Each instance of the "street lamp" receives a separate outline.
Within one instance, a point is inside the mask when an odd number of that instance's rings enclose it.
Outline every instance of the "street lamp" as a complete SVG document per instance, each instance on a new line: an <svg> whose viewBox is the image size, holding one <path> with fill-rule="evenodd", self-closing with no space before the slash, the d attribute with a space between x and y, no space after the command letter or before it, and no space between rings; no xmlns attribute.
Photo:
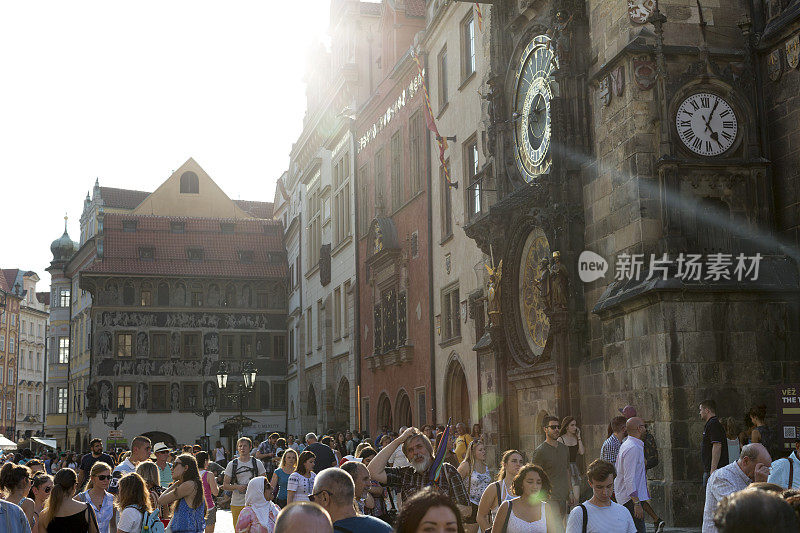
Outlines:
<svg viewBox="0 0 800 533"><path fill-rule="evenodd" d="M244 420L243 411L243 402L245 397L252 393L255 385L257 371L252 362L248 361L244 363L242 369L243 383L237 381L237 388L235 392L224 392L228 384L228 374L227 365L224 361L219 364L217 375L217 380L218 386L222 394L231 399L238 400L239 408L239 417L237 423L238 428L237 437L241 434Z"/></svg>
<svg viewBox="0 0 800 533"><path fill-rule="evenodd" d="M213 395L203 398L203 404L202 408L196 408L197 400L196 396L193 395L188 398L189 405L194 414L203 418L204 424L203 441L205 444L205 450L209 452L210 446L210 442L208 441L207 426L207 418L215 411L216 403L216 396Z"/></svg>
<svg viewBox="0 0 800 533"><path fill-rule="evenodd" d="M113 421L109 422L108 419L110 411L106 405L101 408L101 415L104 423L115 430L122 424L125 416L125 409L124 405L120 404L114 413L114 417Z"/></svg>

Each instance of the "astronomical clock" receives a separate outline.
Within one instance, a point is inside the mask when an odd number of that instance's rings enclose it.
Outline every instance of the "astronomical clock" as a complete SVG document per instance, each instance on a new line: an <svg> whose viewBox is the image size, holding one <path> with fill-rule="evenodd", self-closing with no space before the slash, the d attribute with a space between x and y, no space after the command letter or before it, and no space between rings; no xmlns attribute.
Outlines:
<svg viewBox="0 0 800 533"><path fill-rule="evenodd" d="M528 236L522 250L519 272L519 308L522 327L529 347L535 357L539 356L543 353L546 343L549 330L549 320L544 311L544 302L541 291L538 286L538 282L542 277L543 272L549 268L550 248L547 238L541 228L534 228Z"/></svg>

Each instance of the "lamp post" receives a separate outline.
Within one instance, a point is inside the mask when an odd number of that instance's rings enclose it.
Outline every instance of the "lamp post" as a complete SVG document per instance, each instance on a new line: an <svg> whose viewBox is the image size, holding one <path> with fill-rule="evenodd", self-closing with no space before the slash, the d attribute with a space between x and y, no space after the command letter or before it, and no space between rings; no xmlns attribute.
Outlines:
<svg viewBox="0 0 800 533"><path fill-rule="evenodd" d="M243 402L245 397L252 393L255 385L257 371L251 361L245 362L242 368L243 383L237 381L237 388L235 392L224 392L228 384L228 376L227 365L224 361L220 363L217 374L217 380L218 386L222 394L232 399L238 400L239 408L239 413L237 437L240 437L243 425Z"/></svg>
<svg viewBox="0 0 800 533"><path fill-rule="evenodd" d="M124 405L120 404L114 413L114 418L110 423L108 419L110 411L106 405L101 408L101 414L103 421L107 426L112 428L116 430L120 427L124 420L125 414L125 409Z"/></svg>
<svg viewBox="0 0 800 533"><path fill-rule="evenodd" d="M200 408L196 408L197 400L196 396L193 395L188 398L189 405L195 415L202 417L204 422L204 430L203 434L204 450L209 451L210 447L210 443L208 439L207 428L207 418L215 411L216 403L216 396L204 397L203 400L203 406Z"/></svg>

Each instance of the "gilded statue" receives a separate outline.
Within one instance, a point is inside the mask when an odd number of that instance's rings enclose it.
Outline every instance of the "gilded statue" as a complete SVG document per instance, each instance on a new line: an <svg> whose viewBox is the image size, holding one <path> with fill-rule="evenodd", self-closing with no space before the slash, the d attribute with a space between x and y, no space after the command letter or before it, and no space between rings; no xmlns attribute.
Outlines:
<svg viewBox="0 0 800 533"><path fill-rule="evenodd" d="M501 291L500 285L502 277L502 267L503 261L501 260L495 268L485 265L485 267L489 275L487 287L488 312L491 326L499 326L501 317L501 305L500 301Z"/></svg>
<svg viewBox="0 0 800 533"><path fill-rule="evenodd" d="M540 276L533 282L540 295L543 307L543 311L548 317L551 315L552 307L551 297L552 299L551 276L549 260L547 257L542 257L539 262L539 268Z"/></svg>
<svg viewBox="0 0 800 533"><path fill-rule="evenodd" d="M561 263L559 250L552 253L553 258L550 267L551 291L551 306L554 311L566 311L568 307L568 296L569 280L566 266Z"/></svg>

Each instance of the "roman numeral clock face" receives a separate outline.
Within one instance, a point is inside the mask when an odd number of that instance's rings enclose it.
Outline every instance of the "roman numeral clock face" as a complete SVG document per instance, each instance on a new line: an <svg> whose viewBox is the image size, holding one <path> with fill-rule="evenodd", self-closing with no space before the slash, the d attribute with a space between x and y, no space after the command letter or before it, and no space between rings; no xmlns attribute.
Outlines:
<svg viewBox="0 0 800 533"><path fill-rule="evenodd" d="M735 113L729 103L715 94L709 93L697 93L686 98L680 105L676 113L675 122L678 135L685 146L694 153L707 157L720 155L727 151L736 140L738 129L738 121Z"/></svg>

